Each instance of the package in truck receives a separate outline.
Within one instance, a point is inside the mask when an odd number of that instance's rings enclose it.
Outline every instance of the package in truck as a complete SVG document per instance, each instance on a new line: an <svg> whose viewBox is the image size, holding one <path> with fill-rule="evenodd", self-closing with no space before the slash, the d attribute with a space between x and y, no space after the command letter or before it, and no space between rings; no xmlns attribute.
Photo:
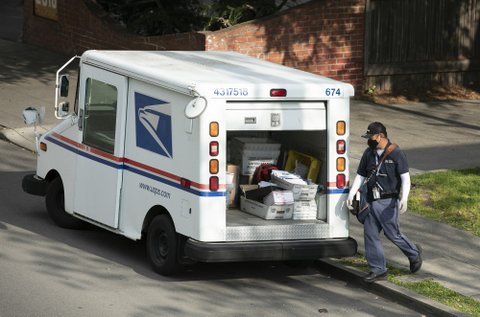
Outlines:
<svg viewBox="0 0 480 317"><path fill-rule="evenodd" d="M318 188L318 184L311 183L304 180L299 176L295 174L286 171L280 170L276 170L271 172L271 178L272 182L285 189L292 190L293 194L295 200L306 200L306 201L314 199Z"/></svg>
<svg viewBox="0 0 480 317"><path fill-rule="evenodd" d="M288 153L287 161L285 165L285 170L291 171L305 179L309 179L315 182L317 179L320 171L321 165L321 161L313 156L309 155L293 150L289 150Z"/></svg>
<svg viewBox="0 0 480 317"><path fill-rule="evenodd" d="M315 200L311 200L307 201L296 201L294 202L294 206L293 219L296 220L313 220L317 218L317 204Z"/></svg>
<svg viewBox="0 0 480 317"><path fill-rule="evenodd" d="M253 175L257 167L262 164L270 164L274 165L277 163L280 152L281 144L277 143L267 138L245 137L238 137L232 139L230 146L230 157L233 162L241 167L240 171L242 175Z"/></svg>
<svg viewBox="0 0 480 317"><path fill-rule="evenodd" d="M293 204L285 205L274 205L268 206L262 203L252 200L248 199L241 195L240 200L241 210L248 213L259 217L267 220L278 219L291 219L293 212Z"/></svg>

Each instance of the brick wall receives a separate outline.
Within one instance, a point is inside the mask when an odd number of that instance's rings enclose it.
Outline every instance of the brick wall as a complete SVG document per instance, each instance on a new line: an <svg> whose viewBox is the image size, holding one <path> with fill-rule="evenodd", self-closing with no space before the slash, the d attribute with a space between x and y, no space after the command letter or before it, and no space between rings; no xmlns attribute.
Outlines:
<svg viewBox="0 0 480 317"><path fill-rule="evenodd" d="M245 23L226 29L206 34L206 50L231 50L273 62L282 64L350 83L357 89L361 90L363 85L363 70L364 20L365 0L316 0L283 12L279 15Z"/></svg>
<svg viewBox="0 0 480 317"><path fill-rule="evenodd" d="M194 32L159 36L144 37L131 34L109 22L107 17L101 15L101 10L89 0L57 0L58 22L34 15L34 0L24 0L24 17L23 40L28 43L48 48L55 51L69 55L81 53L89 49L127 49L150 50L204 50L205 39L203 34Z"/></svg>
<svg viewBox="0 0 480 317"><path fill-rule="evenodd" d="M91 0L58 0L58 21L53 21L33 15L34 0L24 0L24 41L67 54L79 54L88 49L191 50L231 50L255 57L282 64L350 83L358 90L363 86L363 68L364 20L365 0L315 0L273 16L245 23L226 29L214 32L186 33L162 36L145 37L130 34L108 22L99 9L92 5Z"/></svg>

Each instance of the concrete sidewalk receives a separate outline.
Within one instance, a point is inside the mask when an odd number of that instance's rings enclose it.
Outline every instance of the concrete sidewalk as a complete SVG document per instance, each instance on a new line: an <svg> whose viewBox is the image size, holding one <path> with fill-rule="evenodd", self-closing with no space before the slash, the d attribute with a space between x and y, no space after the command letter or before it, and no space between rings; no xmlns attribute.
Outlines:
<svg viewBox="0 0 480 317"><path fill-rule="evenodd" d="M360 158L366 146L365 140L360 137L371 121L382 121L386 126L391 140L399 145L407 153L412 173L417 173L443 169L460 169L480 166L480 101L441 102L401 105L382 106L360 101L353 101L351 106L350 169L353 177ZM54 88L55 70L70 58L28 45L0 39L0 133L5 138L26 148L33 149L33 127L25 127L21 115L23 108L33 105L46 107L46 117L43 126L39 128L39 132L58 122L53 116ZM416 279L431 278L460 293L480 300L480 256L480 238L419 216L410 211L401 218L402 230L413 242L421 244L424 250L424 264L420 273L411 276ZM395 246L386 240L384 245L388 262L408 269L408 261ZM352 218L351 234L359 243L359 251L363 252L363 240L362 227Z"/></svg>

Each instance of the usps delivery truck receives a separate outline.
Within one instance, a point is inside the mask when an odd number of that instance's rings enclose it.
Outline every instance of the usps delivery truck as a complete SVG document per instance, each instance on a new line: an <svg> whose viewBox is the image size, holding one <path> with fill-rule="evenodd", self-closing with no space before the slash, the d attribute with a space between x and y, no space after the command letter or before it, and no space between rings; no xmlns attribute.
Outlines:
<svg viewBox="0 0 480 317"><path fill-rule="evenodd" d="M91 50L76 58L79 72L74 106L60 100L68 96L69 76L61 73L66 64L57 73L55 115L63 121L37 139L37 174L25 176L22 186L25 192L46 197L46 210L57 225L68 228L81 228L90 223L134 240L145 239L147 257L154 270L161 274L172 274L191 261L216 262L277 260L307 261L323 257L351 256L356 253L357 242L349 237L349 218L345 202L348 191L349 101L354 92L351 85L323 77L231 52L154 51L101 51ZM270 140L255 143L264 152L271 142L280 146L280 153L274 151L273 164L288 160L288 153L299 153L314 158L321 166L310 181L318 185L314 217L306 219L285 216L290 211L280 208L274 219L249 213L243 204L249 201L242 196L242 183L250 184L249 166L256 159L247 156L230 165L234 152L240 155L235 140L245 141L248 150L248 140ZM260 212L272 212L272 208L253 201L253 208ZM231 170L235 179L233 196Z"/></svg>

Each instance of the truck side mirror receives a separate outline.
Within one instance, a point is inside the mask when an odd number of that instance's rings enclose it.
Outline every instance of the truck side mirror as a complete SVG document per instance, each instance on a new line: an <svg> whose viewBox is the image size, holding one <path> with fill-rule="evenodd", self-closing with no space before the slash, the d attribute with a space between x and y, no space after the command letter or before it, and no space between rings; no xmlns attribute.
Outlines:
<svg viewBox="0 0 480 317"><path fill-rule="evenodd" d="M186 117L190 119L194 119L200 116L205 110L207 106L207 101L205 97L201 96L197 96L196 98L192 100L185 106L184 113Z"/></svg>
<svg viewBox="0 0 480 317"><path fill-rule="evenodd" d="M68 75L65 74L60 77L60 96L63 97L68 97L69 83Z"/></svg>
<svg viewBox="0 0 480 317"><path fill-rule="evenodd" d="M69 102L67 101L63 102L60 102L56 108L56 115L58 118L62 118L66 117L69 113Z"/></svg>

